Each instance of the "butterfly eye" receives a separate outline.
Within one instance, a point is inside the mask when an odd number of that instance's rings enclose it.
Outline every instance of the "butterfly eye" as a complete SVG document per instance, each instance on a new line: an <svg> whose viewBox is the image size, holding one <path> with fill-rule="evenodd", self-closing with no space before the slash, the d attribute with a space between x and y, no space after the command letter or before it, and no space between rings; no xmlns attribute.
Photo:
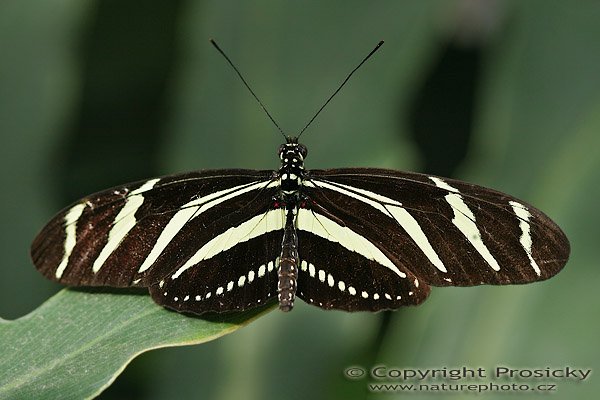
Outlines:
<svg viewBox="0 0 600 400"><path fill-rule="evenodd" d="M281 159L284 152L286 148L286 146L285 144L281 144L278 149L278 153L277 153L280 159Z"/></svg>
<svg viewBox="0 0 600 400"><path fill-rule="evenodd" d="M308 150L306 146L302 144L298 144L298 148L301 155L304 160L307 156L308 152Z"/></svg>

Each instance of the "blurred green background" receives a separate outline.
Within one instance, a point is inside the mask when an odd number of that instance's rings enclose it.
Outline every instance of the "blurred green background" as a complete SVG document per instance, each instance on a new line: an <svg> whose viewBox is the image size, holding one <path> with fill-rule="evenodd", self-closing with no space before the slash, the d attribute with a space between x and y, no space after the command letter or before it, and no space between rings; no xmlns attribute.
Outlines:
<svg viewBox="0 0 600 400"><path fill-rule="evenodd" d="M239 67L283 128L292 134L301 128L354 65L382 38L387 44L352 80L302 137L310 152L306 167L369 166L424 171L464 179L510 193L544 210L563 228L571 240L572 258L563 272L547 282L516 287L435 288L426 304L388 314L328 312L299 303L291 314L273 312L238 332L205 345L155 351L139 356L100 398L280 399L331 398L357 399L383 396L367 392L367 380L347 380L342 373L350 365L434 368L464 366L492 369L496 366L600 368L599 275L597 255L600 222L600 2L470 0L452 1L252 1L23 1L0 1L0 183L0 244L3 261L0 282L0 316L13 320L36 308L60 288L37 273L28 257L29 242L54 212L85 194L121 183L152 176L203 168L278 168L276 153L281 137L207 39L213 36ZM594 375L584 382L558 380L558 398L589 399L600 393L600 381ZM395 393L403 397L439 398L440 393ZM523 394L491 393L486 398L523 398ZM470 393L444 393L445 398L471 397ZM546 396L527 393L527 398Z"/></svg>

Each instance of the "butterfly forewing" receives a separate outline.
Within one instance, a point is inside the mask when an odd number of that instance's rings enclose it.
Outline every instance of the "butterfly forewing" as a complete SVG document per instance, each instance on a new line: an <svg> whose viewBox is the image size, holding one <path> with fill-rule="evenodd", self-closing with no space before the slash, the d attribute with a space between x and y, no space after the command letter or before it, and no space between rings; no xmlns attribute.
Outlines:
<svg viewBox="0 0 600 400"><path fill-rule="evenodd" d="M520 200L496 191L454 180L413 173L371 169L341 169L337 170L313 170L305 183L305 192L310 200L345 222L347 226L379 247L393 253L399 264L405 266L427 283L439 286L465 286L481 284L506 284L523 283L546 279L556 274L564 265L569 255L569 244L563 233L551 220L538 210Z"/></svg>
<svg viewBox="0 0 600 400"><path fill-rule="evenodd" d="M197 250L215 236L257 214L266 212L270 205L270 199L276 190L271 183L272 171L222 170L208 171L164 177L117 187L87 197L64 210L51 220L35 239L32 246L32 257L37 268L48 278L72 285L147 286L157 282L195 254Z"/></svg>

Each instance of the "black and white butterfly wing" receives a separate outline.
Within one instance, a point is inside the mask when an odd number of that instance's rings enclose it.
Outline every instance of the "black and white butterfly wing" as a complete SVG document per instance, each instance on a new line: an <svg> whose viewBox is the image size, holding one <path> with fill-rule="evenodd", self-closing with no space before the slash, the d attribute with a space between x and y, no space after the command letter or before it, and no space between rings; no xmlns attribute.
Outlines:
<svg viewBox="0 0 600 400"><path fill-rule="evenodd" d="M266 214L271 205L271 199L278 189L272 182L273 171L221 170L217 171L204 171L158 178L113 188L87 197L63 210L47 224L33 242L31 252L34 264L46 277L69 285L125 287L158 285L159 282L193 261L193 265L186 273L190 274L200 266L206 266L204 283L211 283L211 278L218 270L214 261L224 261L222 267L239 276L257 262L268 262L275 252L266 250L282 242L275 236L282 228L282 222L268 227L274 233L270 236L263 236L264 232L251 231L246 239L237 238L264 250L254 255L248 250L246 259L231 264L227 238L234 240L232 228L242 226L249 220ZM202 264L202 253L207 260L221 251L225 253L209 263ZM186 294L172 293L174 297L184 298ZM269 221L275 223L272 215Z"/></svg>
<svg viewBox="0 0 600 400"><path fill-rule="evenodd" d="M376 169L313 170L305 181L303 190L307 197L307 201L318 218L327 214L334 216L359 237L365 238L385 255L399 270L408 271L421 281L421 289L428 284L438 286L466 286L484 284L517 284L547 279L559 272L566 263L569 253L569 242L560 228L539 210L515 198L493 190L459 181L420 174ZM346 260L342 257L337 262L343 266ZM304 227L308 231L322 228ZM382 257L378 264L389 261ZM416 292L409 286L404 291ZM367 254L363 252L363 258L368 260Z"/></svg>
<svg viewBox="0 0 600 400"><path fill-rule="evenodd" d="M150 292L156 303L179 311L200 314L206 312L240 311L263 305L277 298L277 270L281 248L285 213L283 209L272 209L241 222L235 221L230 227L214 237L197 249L196 253L183 264L150 287Z"/></svg>
<svg viewBox="0 0 600 400"><path fill-rule="evenodd" d="M429 285L422 283L391 254L386 255L374 245L349 230L342 221L336 221L312 210L301 209L298 222L299 231L298 236L300 261L297 296L306 302L325 309L336 309L348 311L378 311L386 309L395 309L402 306L419 304L426 299L429 293Z"/></svg>

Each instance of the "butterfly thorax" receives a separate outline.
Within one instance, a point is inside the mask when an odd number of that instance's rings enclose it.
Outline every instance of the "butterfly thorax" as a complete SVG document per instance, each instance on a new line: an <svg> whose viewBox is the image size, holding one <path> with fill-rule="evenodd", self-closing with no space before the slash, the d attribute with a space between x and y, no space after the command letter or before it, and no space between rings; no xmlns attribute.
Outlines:
<svg viewBox="0 0 600 400"><path fill-rule="evenodd" d="M279 170L279 174L281 181L281 191L284 196L288 194L294 194L298 192L305 173L304 164L304 159L307 154L307 150L305 146L296 142L292 138L289 142L281 145L279 149L279 155L281 162L281 166Z"/></svg>

